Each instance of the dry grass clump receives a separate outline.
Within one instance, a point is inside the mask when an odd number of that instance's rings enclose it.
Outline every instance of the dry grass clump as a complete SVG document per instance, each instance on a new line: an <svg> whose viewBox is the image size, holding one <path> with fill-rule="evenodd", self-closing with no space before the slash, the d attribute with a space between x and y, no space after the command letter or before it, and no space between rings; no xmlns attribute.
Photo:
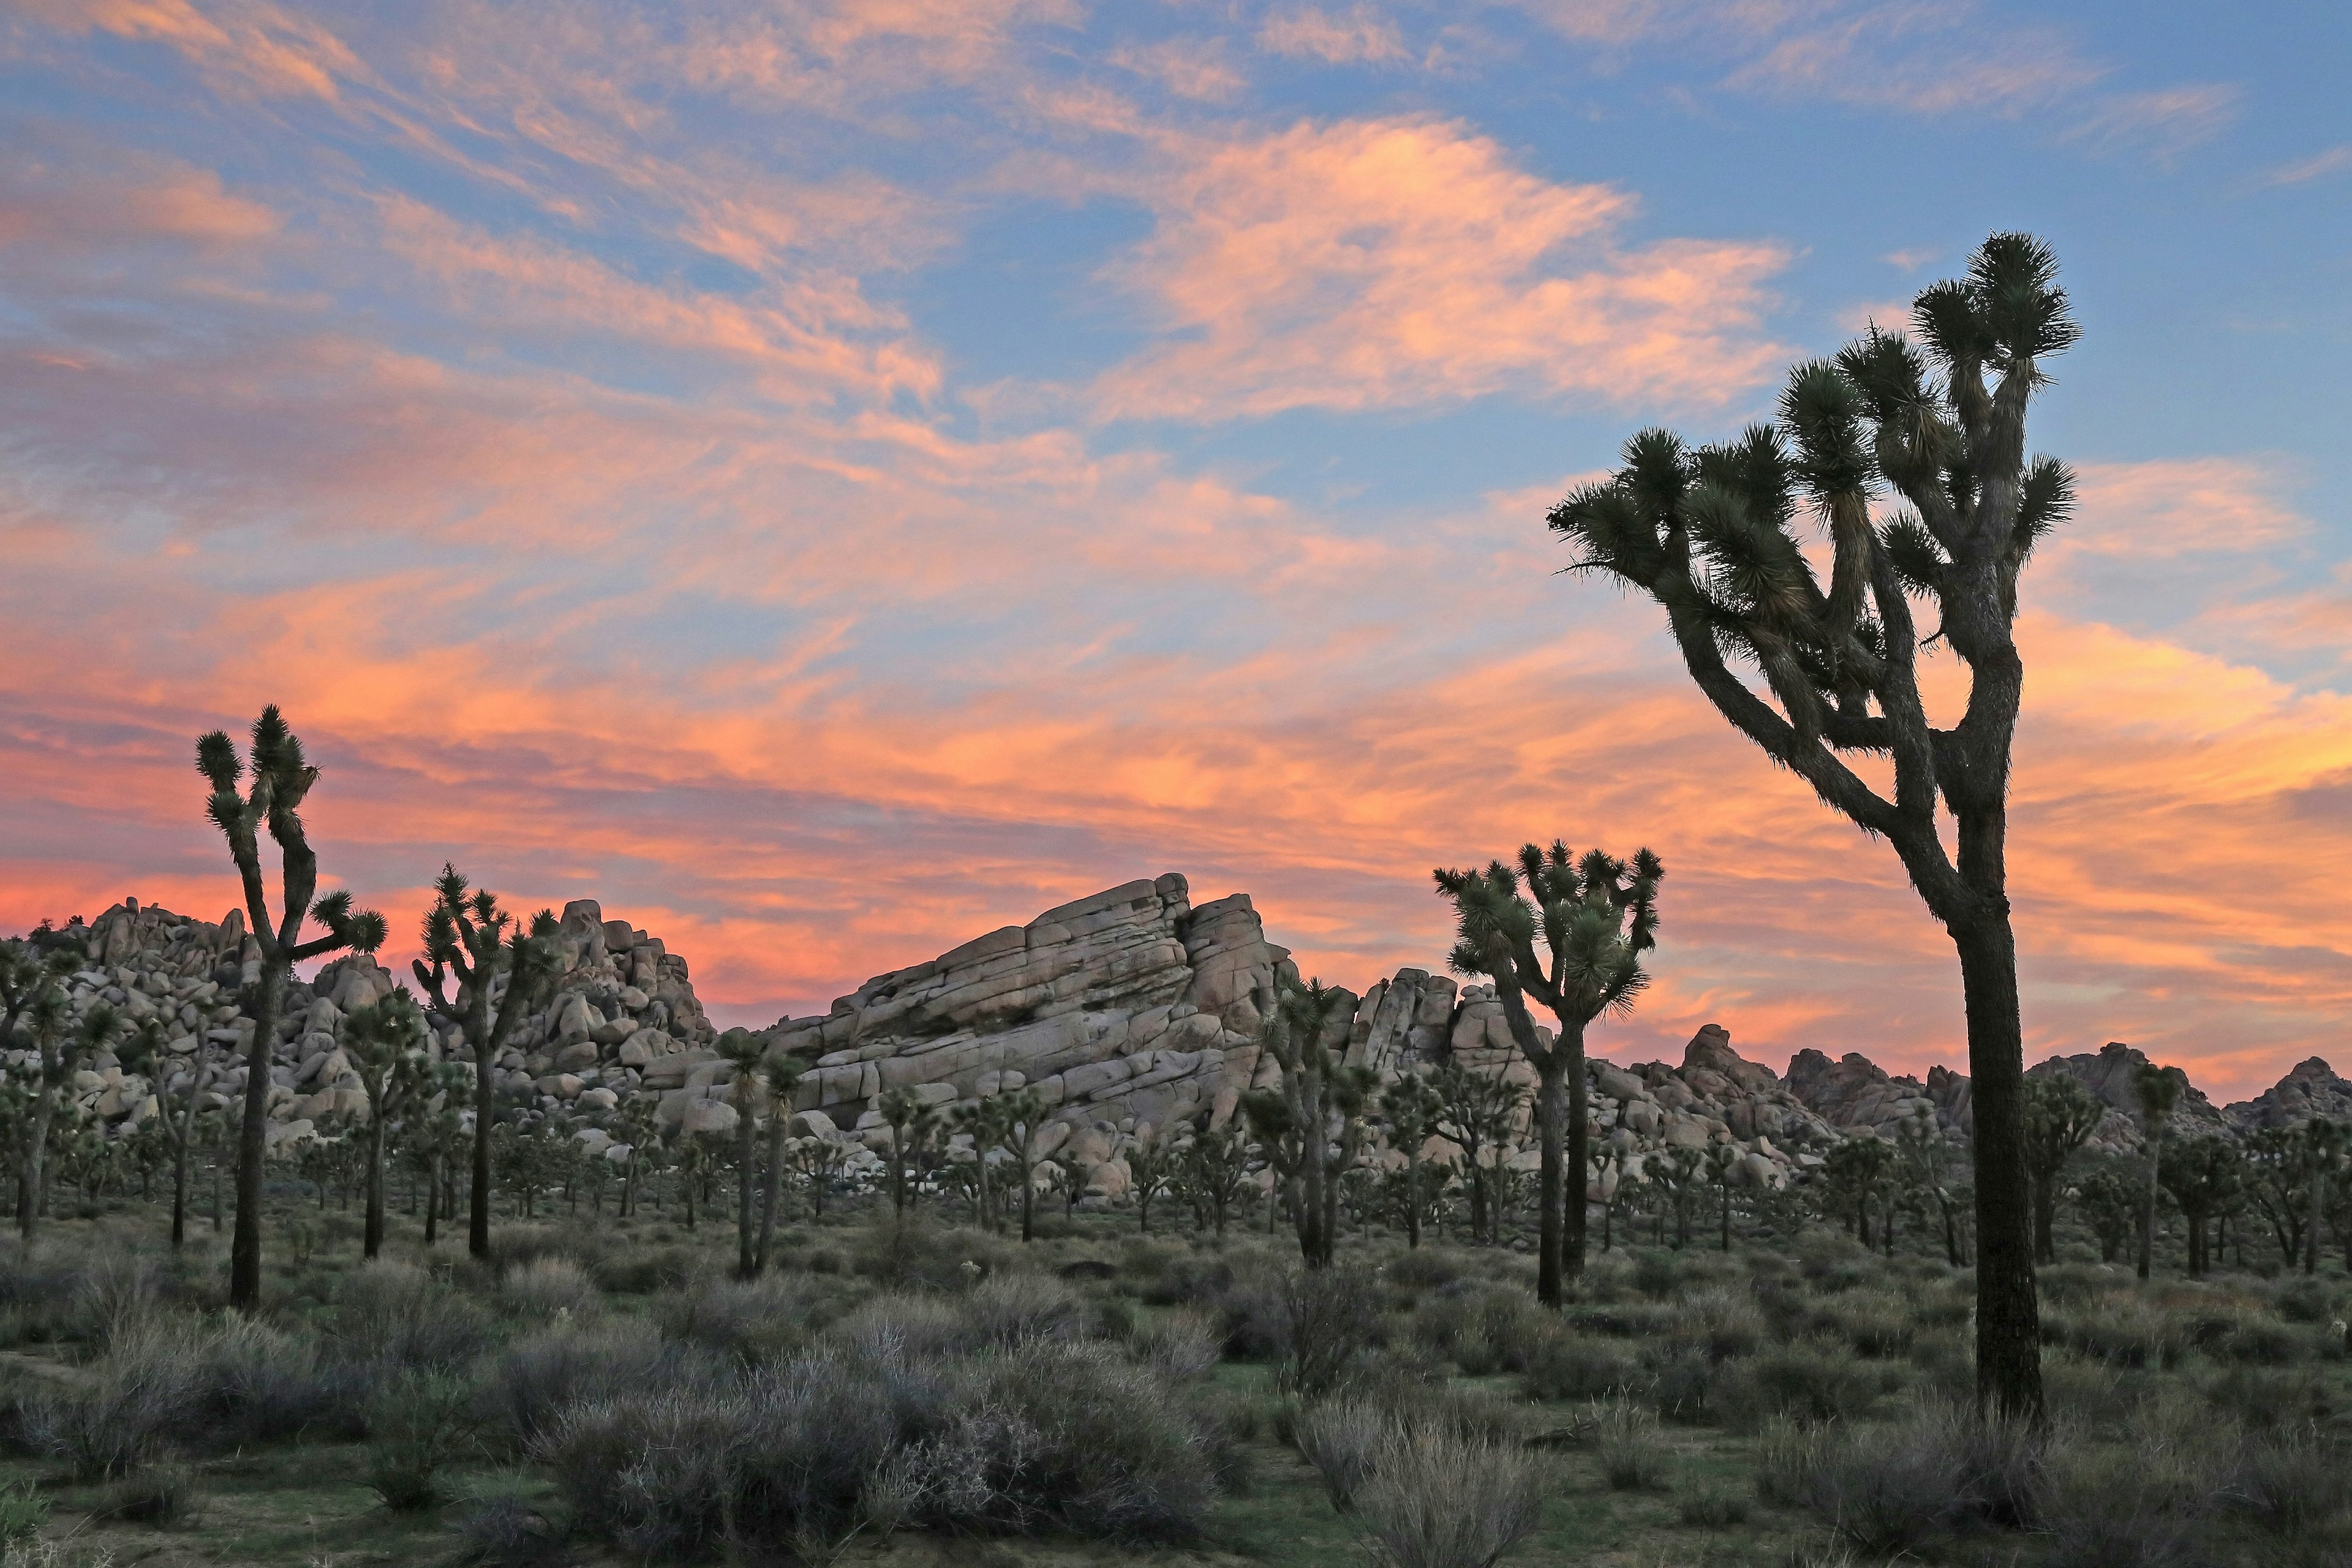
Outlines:
<svg viewBox="0 0 2352 1568"><path fill-rule="evenodd" d="M1662 1435L1655 1415L1637 1403L1621 1396L1594 1403L1591 1424L1593 1448L1607 1483L1614 1491L1670 1490L1676 1468L1674 1452Z"/></svg>
<svg viewBox="0 0 2352 1568"><path fill-rule="evenodd" d="M2035 1521L2045 1458L2042 1440L2024 1427L1979 1421L1966 1408L1934 1400L1922 1404L1899 1424L1866 1426L1804 1426L1782 1420L1767 1426L1760 1447L1757 1490L1766 1501L1812 1510L1860 1552L1881 1556L1914 1552L1939 1536L1980 1528L2018 1528Z"/></svg>
<svg viewBox="0 0 2352 1568"><path fill-rule="evenodd" d="M1365 1530L1367 1554L1382 1568L1489 1568L1534 1529L1540 1501L1542 1473L1538 1459L1523 1448L1429 1426L1395 1428L1383 1439L1374 1458L1370 1476L1357 1492L1357 1513Z"/></svg>
<svg viewBox="0 0 2352 1568"><path fill-rule="evenodd" d="M539 1320L584 1316L602 1309L604 1296L585 1267L570 1257L547 1254L509 1268L499 1282L499 1296L507 1306L520 1316Z"/></svg>

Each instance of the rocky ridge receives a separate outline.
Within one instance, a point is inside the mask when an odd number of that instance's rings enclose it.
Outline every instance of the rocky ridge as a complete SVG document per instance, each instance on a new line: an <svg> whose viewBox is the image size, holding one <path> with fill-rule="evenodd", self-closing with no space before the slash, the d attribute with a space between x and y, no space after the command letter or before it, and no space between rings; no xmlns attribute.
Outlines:
<svg viewBox="0 0 2352 1568"><path fill-rule="evenodd" d="M1193 906L1186 879L1174 873L1097 892L867 982L816 1017L782 1019L761 1033L805 1064L791 1132L844 1143L852 1166L872 1167L889 1139L875 1101L899 1086L942 1108L1034 1087L1055 1110L1043 1152L1085 1171L1097 1199L1118 1199L1129 1178L1123 1154L1139 1141L1225 1124L1244 1091L1276 1082L1279 1068L1258 1048L1259 1000L1297 970L1244 893ZM570 1115L591 1148L624 1155L613 1113L641 1100L657 1129L714 1133L735 1126L731 1078L681 955L586 899L565 906L559 933L562 967L546 1005L526 1019L493 1068L499 1094L524 1118ZM1926 1112L1954 1140L1970 1127L1969 1079L1938 1067L1921 1079L1887 1073L1859 1053L1798 1052L1784 1077L1736 1053L1727 1030L1709 1024L1686 1045L1680 1063L1590 1064L1594 1135L1617 1156L1594 1180L1603 1196L1625 1170L1685 1151L1729 1147L1739 1180L1777 1187L1801 1174L1840 1137L1864 1131L1888 1137ZM118 1131L134 1130L154 1111L156 1091L185 1090L201 1060L214 1063L208 1098L224 1107L240 1094L253 1023L240 992L258 975L258 953L237 910L210 924L132 900L34 941L73 950L85 964L69 984L77 1010L103 997L136 1019L163 1018L167 1043L146 1076L108 1055L88 1065L73 1088L82 1108ZM1363 993L1346 1058L1383 1076L1450 1060L1533 1087L1490 987L1406 967ZM373 958L351 954L292 987L272 1053L271 1142L284 1147L365 1117L365 1100L338 1043L341 1018L397 983ZM2192 1131L2245 1131L2322 1114L2352 1118L2352 1085L2314 1058L2255 1100L2219 1109L2192 1089L2176 1123ZM2094 1146L2128 1148L2137 1134L2130 1077L2143 1055L2121 1043L2032 1068L2078 1077L2111 1109ZM1501 1157L1520 1169L1536 1161L1522 1115L1521 1136ZM454 1030L429 1045L436 1058L464 1054Z"/></svg>

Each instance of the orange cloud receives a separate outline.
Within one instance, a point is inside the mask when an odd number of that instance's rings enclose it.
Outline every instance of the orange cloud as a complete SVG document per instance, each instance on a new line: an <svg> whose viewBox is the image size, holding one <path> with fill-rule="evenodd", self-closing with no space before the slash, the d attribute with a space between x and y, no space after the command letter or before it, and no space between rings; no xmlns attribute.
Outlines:
<svg viewBox="0 0 2352 1568"><path fill-rule="evenodd" d="M259 0L229 0L201 6L193 0L16 0L16 5L39 21L68 32L104 31L130 39L157 41L176 50L219 86L260 96L303 95L333 100L338 95L338 79L359 74L359 61L341 39L324 26Z"/></svg>
<svg viewBox="0 0 2352 1568"><path fill-rule="evenodd" d="M1633 201L1611 186L1558 184L1513 167L1495 142L1452 122L1393 120L1301 125L1261 141L1187 146L1139 192L1157 209L1158 229L1113 275L1156 304L1171 336L1099 379L1093 400L1106 416L1226 419L1302 406L1355 409L1461 400L1507 390L1714 405L1760 382L1784 354L1758 334L1766 279L1787 261L1770 244L1675 241L1622 250L1610 242Z"/></svg>

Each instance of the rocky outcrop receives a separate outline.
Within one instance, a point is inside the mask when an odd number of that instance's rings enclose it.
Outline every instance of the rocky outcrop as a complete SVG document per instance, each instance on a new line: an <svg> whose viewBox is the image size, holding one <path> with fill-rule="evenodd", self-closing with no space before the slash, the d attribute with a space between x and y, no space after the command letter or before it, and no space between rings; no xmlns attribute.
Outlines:
<svg viewBox="0 0 2352 1568"><path fill-rule="evenodd" d="M1034 1087L1054 1110L1045 1154L1087 1172L1097 1198L1117 1198L1129 1179L1124 1155L1138 1139L1229 1123L1244 1091L1274 1085L1279 1068L1259 1052L1260 1005L1296 968L1244 893L1194 906L1186 879L1172 873L1079 899L867 982L815 1017L782 1019L761 1033L805 1065L790 1133L842 1142L852 1166L871 1170L887 1137L875 1101L895 1087L944 1108ZM622 1111L641 1106L663 1137L733 1129L732 1077L680 954L585 899L565 906L558 933L562 969L544 1005L523 1021L492 1070L506 1111L527 1124L556 1118L594 1152L625 1155ZM1778 1186L1799 1175L1841 1136L1893 1136L1926 1111L1950 1139L1971 1127L1970 1079L1938 1066L1921 1078L1889 1074L1860 1053L1797 1052L1785 1077L1738 1055L1726 1028L1710 1023L1690 1039L1678 1062L1588 1065L1592 1135L1608 1155L1591 1181L1603 1197L1626 1175L1727 1149L1740 1181ZM89 923L34 933L37 946L70 951L82 964L69 984L77 1011L100 999L163 1026L163 1047L145 1075L102 1055L74 1087L79 1107L119 1131L135 1129L208 1061L210 1103L225 1107L240 1094L252 1027L242 992L258 975L258 952L236 910L211 924L127 900ZM1353 1016L1345 1058L1382 1077L1450 1062L1535 1089L1492 988L1408 966L1368 987ZM367 1105L339 1043L342 1018L397 983L373 957L348 954L291 987L271 1054L271 1141L280 1148L364 1121ZM2192 1089L2174 1126L2189 1132L2291 1125L2316 1113L2352 1121L2352 1084L2314 1058L2258 1099L2221 1110ZM2097 1053L2048 1059L2032 1072L2075 1076L2111 1109L2093 1147L2137 1147L2137 1049L2116 1042ZM1526 1111L1500 1159L1530 1169L1537 1156ZM431 1040L436 1058L463 1054L454 1029ZM1404 1152L1377 1142L1370 1158L1397 1163Z"/></svg>
<svg viewBox="0 0 2352 1568"><path fill-rule="evenodd" d="M808 1062L797 1103L880 1148L889 1136L875 1103L885 1091L904 1087L941 1106L1034 1087L1055 1110L1044 1147L1049 1156L1072 1143L1101 1164L1120 1143L1173 1121L1226 1122L1243 1093L1276 1070L1259 1057L1260 1003L1282 978L1297 976L1286 950L1269 942L1247 894L1192 906L1186 879L1173 873L1110 889L966 942L934 960L872 978L820 1017L781 1020L765 1032L779 1047ZM1391 1055L1411 1038L1420 1005L1401 994L1381 1033ZM1381 1007L1368 997L1367 1041Z"/></svg>
<svg viewBox="0 0 2352 1568"><path fill-rule="evenodd" d="M2315 1057L2302 1061L2271 1089L2252 1100L2233 1103L2224 1108L2221 1115L2233 1126L2244 1132L2296 1125L2316 1115L2341 1121L2352 1121L2352 1081L2337 1076L2326 1061Z"/></svg>

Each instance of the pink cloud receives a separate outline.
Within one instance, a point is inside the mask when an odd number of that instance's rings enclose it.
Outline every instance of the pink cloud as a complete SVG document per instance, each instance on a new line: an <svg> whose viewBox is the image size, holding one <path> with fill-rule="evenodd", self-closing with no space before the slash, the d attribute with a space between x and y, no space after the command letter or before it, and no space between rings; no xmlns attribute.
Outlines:
<svg viewBox="0 0 2352 1568"><path fill-rule="evenodd" d="M1107 415L1224 419L1294 407L1366 408L1455 401L1502 391L1715 405L1758 384L1784 354L1759 333L1766 279L1785 264L1786 252L1766 243L1668 241L1629 249L1612 242L1633 201L1612 186L1559 184L1514 167L1494 142L1452 122L1396 120L1300 125L1260 141L1181 145L1139 193L1157 209L1158 229L1113 275L1155 304L1171 338L1104 375L1094 391Z"/></svg>

